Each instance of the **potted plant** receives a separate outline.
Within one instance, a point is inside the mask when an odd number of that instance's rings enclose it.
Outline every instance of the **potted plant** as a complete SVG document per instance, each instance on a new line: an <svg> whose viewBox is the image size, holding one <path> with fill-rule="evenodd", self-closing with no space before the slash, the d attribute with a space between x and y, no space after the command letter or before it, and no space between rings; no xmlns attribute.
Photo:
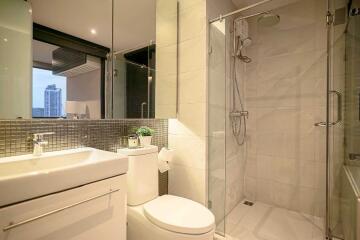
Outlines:
<svg viewBox="0 0 360 240"><path fill-rule="evenodd" d="M138 128L136 132L136 133L139 137L140 141L140 145L143 146L147 146L151 145L152 135L153 137L154 130L146 126L141 126L143 127Z"/></svg>

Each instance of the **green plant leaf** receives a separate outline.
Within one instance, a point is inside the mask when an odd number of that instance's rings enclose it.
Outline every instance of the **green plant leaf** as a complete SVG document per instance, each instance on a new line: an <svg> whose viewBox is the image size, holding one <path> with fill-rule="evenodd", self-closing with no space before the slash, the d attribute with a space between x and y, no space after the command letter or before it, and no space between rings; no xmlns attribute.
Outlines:
<svg viewBox="0 0 360 240"><path fill-rule="evenodd" d="M141 127L136 130L136 134L139 136L152 136L155 131L152 129L146 126L143 126Z"/></svg>

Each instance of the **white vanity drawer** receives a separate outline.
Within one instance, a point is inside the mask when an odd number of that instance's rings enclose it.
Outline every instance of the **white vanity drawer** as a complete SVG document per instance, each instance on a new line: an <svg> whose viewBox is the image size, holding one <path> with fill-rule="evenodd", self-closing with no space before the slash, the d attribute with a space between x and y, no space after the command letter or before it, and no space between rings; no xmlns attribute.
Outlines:
<svg viewBox="0 0 360 240"><path fill-rule="evenodd" d="M73 189L25 202L10 206L0 209L0 240L82 240L126 240L126 175L121 175Z"/></svg>

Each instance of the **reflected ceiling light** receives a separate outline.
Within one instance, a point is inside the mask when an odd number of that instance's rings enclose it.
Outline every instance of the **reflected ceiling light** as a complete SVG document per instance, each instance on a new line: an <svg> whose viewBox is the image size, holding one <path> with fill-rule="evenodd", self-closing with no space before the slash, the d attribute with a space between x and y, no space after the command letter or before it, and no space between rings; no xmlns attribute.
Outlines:
<svg viewBox="0 0 360 240"><path fill-rule="evenodd" d="M5 41L3 42L8 42L8 39L6 38L2 39Z"/></svg>
<svg viewBox="0 0 360 240"><path fill-rule="evenodd" d="M96 34L97 33L95 29L91 29L90 31L92 34Z"/></svg>

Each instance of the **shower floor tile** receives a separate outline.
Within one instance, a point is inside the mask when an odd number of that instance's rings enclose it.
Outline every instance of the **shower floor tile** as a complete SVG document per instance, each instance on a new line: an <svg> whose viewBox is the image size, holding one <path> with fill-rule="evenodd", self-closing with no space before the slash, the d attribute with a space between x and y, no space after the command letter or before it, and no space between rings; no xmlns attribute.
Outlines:
<svg viewBox="0 0 360 240"><path fill-rule="evenodd" d="M241 203L228 215L226 220L227 232L226 240L305 240L323 240L323 219L289 210L276 207L266 204L257 201L253 206L248 206Z"/></svg>

